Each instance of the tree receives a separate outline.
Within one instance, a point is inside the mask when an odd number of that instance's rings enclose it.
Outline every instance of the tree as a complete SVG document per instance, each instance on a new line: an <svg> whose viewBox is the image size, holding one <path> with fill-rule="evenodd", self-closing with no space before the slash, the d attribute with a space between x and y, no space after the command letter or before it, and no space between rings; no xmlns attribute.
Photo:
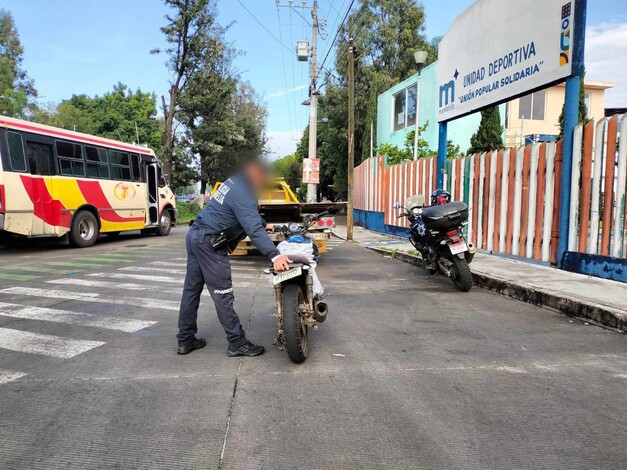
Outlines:
<svg viewBox="0 0 627 470"><path fill-rule="evenodd" d="M164 115L163 144L163 154L164 172L168 181L172 180L174 149L176 141L176 134L175 125L177 114L181 111L180 104L181 95L186 92L192 77L208 65L210 58L215 56L215 47L223 35L224 31L217 23L216 0L164 0L165 6L172 8L172 13L166 17L168 24L161 29L169 46L164 51L168 57L166 65L173 75L169 85L168 97L162 96L162 106ZM151 53L156 54L161 53L160 49L154 49Z"/></svg>
<svg viewBox="0 0 627 470"><path fill-rule="evenodd" d="M578 124L586 124L591 120L588 117L588 109L586 104L585 95L586 95L584 74L580 79L578 110ZM564 130L564 113L565 105L563 105L561 113L559 117L559 139L563 138Z"/></svg>
<svg viewBox="0 0 627 470"><path fill-rule="evenodd" d="M386 155L386 164L392 165L414 160L414 144L415 132L411 130L406 136L403 149L399 149L396 145L384 144L377 147L376 151L378 155ZM428 120L424 125L419 127L418 131L417 154L417 158L426 158L434 155L435 152L429 148L429 143L424 139L421 136L429 126Z"/></svg>
<svg viewBox="0 0 627 470"><path fill-rule="evenodd" d="M15 117L25 117L33 104L32 100L38 96L32 80L28 78L28 74L22 67L24 49L21 44L18 32L11 14L5 10L0 10L0 114Z"/></svg>
<svg viewBox="0 0 627 470"><path fill-rule="evenodd" d="M471 146L467 153L471 154L485 152L502 149L504 147L503 140L503 128L501 124L500 112L498 106L494 106L481 111L481 119L479 127L477 131L471 138Z"/></svg>
<svg viewBox="0 0 627 470"><path fill-rule="evenodd" d="M424 33L425 18L423 5L412 0L363 0L358 8L351 15L353 22L353 35L357 53L355 61L355 146L356 164L370 155L370 133L371 123L376 121L376 101L379 93L415 73L415 65L412 53L419 48L429 52L427 63L433 62L437 56L436 49L430 45ZM321 159L321 183L319 187L324 196L327 185L333 185L337 197L346 197L347 173L347 62L348 26L346 23L340 31L335 64L335 78L324 80L325 90L319 101L319 116L327 117L331 122L318 128L318 155ZM307 156L307 145L299 145L296 155L300 158ZM323 80L316 85L322 89Z"/></svg>
<svg viewBox="0 0 627 470"><path fill-rule="evenodd" d="M302 171L302 162L299 162L296 155L289 155L277 160L272 163L272 171L275 176L284 178L286 182L295 193L298 192L301 185Z"/></svg>
<svg viewBox="0 0 627 470"><path fill-rule="evenodd" d="M108 92L101 96L90 97L86 95L74 95L68 100L64 100L58 105L45 108L38 108L33 115L33 120L41 123L131 143L145 144L154 149L159 150L161 143L160 123L157 119L156 96L151 93L145 93L138 89L134 92L121 82L113 86L113 91Z"/></svg>

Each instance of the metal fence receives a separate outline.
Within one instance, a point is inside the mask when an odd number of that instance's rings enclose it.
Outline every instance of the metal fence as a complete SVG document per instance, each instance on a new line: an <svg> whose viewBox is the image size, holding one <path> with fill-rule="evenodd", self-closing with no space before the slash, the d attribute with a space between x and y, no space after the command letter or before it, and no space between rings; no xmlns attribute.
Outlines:
<svg viewBox="0 0 627 470"><path fill-rule="evenodd" d="M554 263L559 231L559 209L562 163L562 143L537 144L467 156L447 161L444 176L445 186L456 200L463 200L469 204L471 212L467 227L469 237L479 249ZM627 186L627 114L578 127L575 132L568 251L623 258L627 256L626 196ZM365 161L355 169L355 208L359 211L382 213L386 231L396 232L407 224L403 219L397 219L397 205L413 194L429 194L435 189L437 173L436 158L428 158L386 167L382 156Z"/></svg>

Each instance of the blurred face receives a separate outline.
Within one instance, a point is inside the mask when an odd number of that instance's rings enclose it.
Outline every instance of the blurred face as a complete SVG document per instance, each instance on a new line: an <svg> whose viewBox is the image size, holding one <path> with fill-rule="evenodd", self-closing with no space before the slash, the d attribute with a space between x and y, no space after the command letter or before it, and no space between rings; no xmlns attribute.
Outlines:
<svg viewBox="0 0 627 470"><path fill-rule="evenodd" d="M266 184L268 177L268 173L265 167L261 163L257 162L252 162L245 165L244 171L251 185L256 192L260 191Z"/></svg>

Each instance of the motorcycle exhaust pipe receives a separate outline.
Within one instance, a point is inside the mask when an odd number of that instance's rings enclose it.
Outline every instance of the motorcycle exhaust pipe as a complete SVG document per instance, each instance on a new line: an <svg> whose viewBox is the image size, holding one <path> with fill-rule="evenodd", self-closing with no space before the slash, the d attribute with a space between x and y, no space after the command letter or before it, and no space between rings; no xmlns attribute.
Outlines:
<svg viewBox="0 0 627 470"><path fill-rule="evenodd" d="M322 301L317 301L314 305L314 317L317 322L321 323L325 321L327 317L328 310L328 306L326 302Z"/></svg>
<svg viewBox="0 0 627 470"><path fill-rule="evenodd" d="M468 264L469 264L473 261L475 254L477 250L474 244L470 243L468 243L468 250L465 254L465 259Z"/></svg>

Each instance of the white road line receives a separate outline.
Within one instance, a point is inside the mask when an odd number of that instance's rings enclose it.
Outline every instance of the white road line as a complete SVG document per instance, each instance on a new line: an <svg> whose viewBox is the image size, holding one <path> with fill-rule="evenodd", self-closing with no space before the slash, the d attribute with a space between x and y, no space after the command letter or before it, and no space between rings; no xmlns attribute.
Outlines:
<svg viewBox="0 0 627 470"><path fill-rule="evenodd" d="M157 272L167 274L185 274L186 272L185 270L169 269L166 266L160 267L132 266L125 267L116 269L119 271L127 271L150 272Z"/></svg>
<svg viewBox="0 0 627 470"><path fill-rule="evenodd" d="M242 260L237 257L230 257L229 260L232 264L244 264L253 265L259 263L256 261L252 261Z"/></svg>
<svg viewBox="0 0 627 470"><path fill-rule="evenodd" d="M177 295L181 295L183 291L183 287L176 287L135 284L122 281L123 282L112 282L88 279L68 278L62 278L46 281L46 283L62 285L68 285L88 287L96 287L108 289L138 291L159 292ZM249 282L234 282L234 287L238 287L243 288L248 287L252 284Z"/></svg>
<svg viewBox="0 0 627 470"><path fill-rule="evenodd" d="M260 268L258 267L252 267L234 266L233 265L231 266L232 270L243 271L260 271Z"/></svg>
<svg viewBox="0 0 627 470"><path fill-rule="evenodd" d="M185 263L176 263L160 261L156 261L149 263L149 264L161 266L172 267L185 267L188 265Z"/></svg>
<svg viewBox="0 0 627 470"><path fill-rule="evenodd" d="M88 287L95 287L113 289L119 289L133 291L141 291L158 292L178 294L182 293L182 287L171 287L136 284L125 282L112 282L87 279L69 278L62 278L46 281L46 283L64 285L70 285Z"/></svg>
<svg viewBox="0 0 627 470"><path fill-rule="evenodd" d="M4 328L0 328L0 348L21 352L50 356L68 359L102 345L107 344L99 341L75 340L48 335L38 334L17 330Z"/></svg>
<svg viewBox="0 0 627 470"><path fill-rule="evenodd" d="M27 375L28 374L20 372L5 370L0 370L0 384L11 382Z"/></svg>
<svg viewBox="0 0 627 470"><path fill-rule="evenodd" d="M183 276L175 277L164 276L148 275L135 274L119 273L91 273L86 276L95 277L103 277L113 279L132 279L139 280L156 282L173 283L177 284L182 285L184 278Z"/></svg>
<svg viewBox="0 0 627 470"><path fill-rule="evenodd" d="M84 293L72 292L49 289L45 289L22 287L13 287L0 290L0 293L41 297L59 299L74 300L87 302L104 303L119 305L130 305L138 307L147 308L171 310L179 310L179 303L167 300L149 299L131 297L101 298L99 293Z"/></svg>
<svg viewBox="0 0 627 470"><path fill-rule="evenodd" d="M15 318L46 321L89 327L94 327L133 333L153 325L158 322L105 316L87 313L81 313L63 310L19 305L15 304L0 302L0 315Z"/></svg>

